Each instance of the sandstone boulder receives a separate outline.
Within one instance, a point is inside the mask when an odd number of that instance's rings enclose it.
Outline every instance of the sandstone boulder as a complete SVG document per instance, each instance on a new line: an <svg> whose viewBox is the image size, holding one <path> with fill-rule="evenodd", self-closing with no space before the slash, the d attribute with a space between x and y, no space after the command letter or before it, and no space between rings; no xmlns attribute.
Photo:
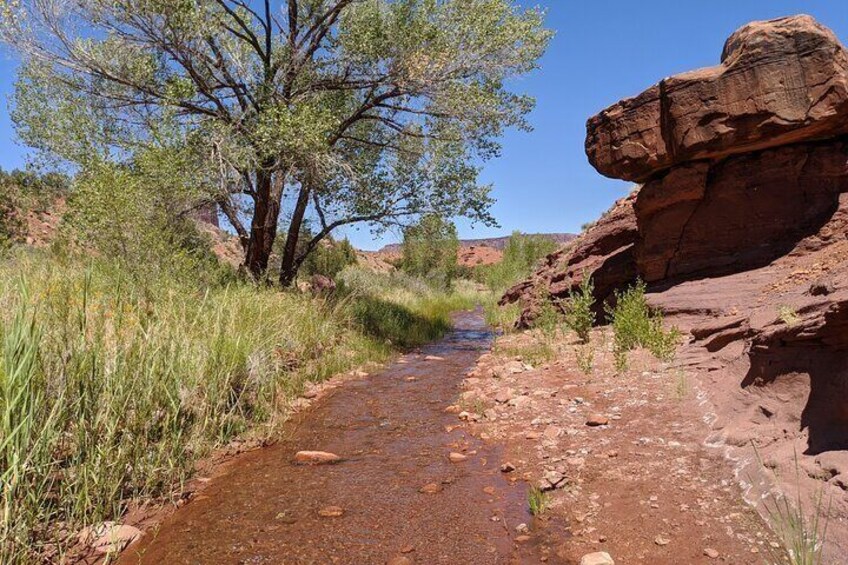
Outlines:
<svg viewBox="0 0 848 565"><path fill-rule="evenodd" d="M637 96L615 104L588 121L586 147L590 162L604 175L634 181L644 181L657 172L688 161L719 158L804 141L828 138L848 133L848 53L831 31L808 16L802 15L748 24L733 34L725 44L720 65L669 77Z"/></svg>

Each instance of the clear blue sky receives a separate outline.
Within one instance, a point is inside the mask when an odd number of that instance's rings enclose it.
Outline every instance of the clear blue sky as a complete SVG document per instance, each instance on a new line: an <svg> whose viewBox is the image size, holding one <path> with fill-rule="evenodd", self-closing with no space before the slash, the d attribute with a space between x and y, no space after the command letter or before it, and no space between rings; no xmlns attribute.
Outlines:
<svg viewBox="0 0 848 565"><path fill-rule="evenodd" d="M696 68L717 64L725 38L746 22L800 13L810 14L835 31L842 41L848 44L848 0L543 0L522 2L549 6L548 26L558 32L538 72L516 83L516 87L537 97L538 106L531 119L536 131L529 133L511 132L505 138L502 158L486 165L482 180L494 183L497 202L493 210L502 227L498 230L459 224L461 237L488 237L518 230L526 232L577 232L582 224L598 217L613 201L627 192L629 184L600 177L588 164L584 152L585 120L621 98L637 94L665 76ZM16 144L5 103L0 114L0 166L6 169L25 164L26 150ZM6 99L14 81L14 62L7 57L0 61L0 94ZM391 233L381 242L374 241L367 229L349 232L353 244L366 249L379 247L383 242L398 239Z"/></svg>

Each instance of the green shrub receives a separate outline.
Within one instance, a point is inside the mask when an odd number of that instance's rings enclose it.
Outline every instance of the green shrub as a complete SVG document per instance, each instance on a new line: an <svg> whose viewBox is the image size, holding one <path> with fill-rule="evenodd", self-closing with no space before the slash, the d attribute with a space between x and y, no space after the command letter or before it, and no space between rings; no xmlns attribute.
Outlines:
<svg viewBox="0 0 848 565"><path fill-rule="evenodd" d="M122 272L143 279L154 279L160 277L176 277L188 281L210 276L217 280L200 281L213 284L234 274L230 268L222 265L212 252L209 240L200 233L193 221L179 211L191 207L187 204L194 195L190 191L162 184L159 178L151 178L143 168L95 163L77 176L64 221L65 235L79 246L120 264ZM146 165L154 168L159 160Z"/></svg>
<svg viewBox="0 0 848 565"><path fill-rule="evenodd" d="M587 343L590 338L590 333L595 323L595 313L593 309L595 300L593 295L594 287L591 277L584 273L582 282L578 290L570 293L565 309L565 321L567 326L575 332L583 343Z"/></svg>
<svg viewBox="0 0 848 565"><path fill-rule="evenodd" d="M433 286L445 289L449 288L457 273L459 242L456 228L454 224L437 215L426 215L416 224L407 228L404 232L404 236L400 266L401 270L408 274L427 280Z"/></svg>
<svg viewBox="0 0 848 565"><path fill-rule="evenodd" d="M328 240L325 244L319 245L312 253L307 256L302 267L302 273L308 276L321 275L335 279L340 272L350 265L355 265L357 261L356 252L349 240L345 239L341 241Z"/></svg>
<svg viewBox="0 0 848 565"><path fill-rule="evenodd" d="M549 343L553 342L556 338L558 329L562 320L562 312L549 294L541 298L541 305L537 316L534 321L534 327L540 331L544 339Z"/></svg>
<svg viewBox="0 0 848 565"><path fill-rule="evenodd" d="M488 286L494 291L499 293L528 277L538 265L541 259L553 252L557 249L557 243L543 236L532 236L514 232L509 239L505 247L502 260L498 263L491 265L476 267L476 279Z"/></svg>
<svg viewBox="0 0 848 565"><path fill-rule="evenodd" d="M521 313L521 306L515 303L502 306L498 304L496 295L492 293L491 298L484 303L485 318L487 325L497 331L504 333L508 333L514 330L517 321Z"/></svg>
<svg viewBox="0 0 848 565"><path fill-rule="evenodd" d="M548 509L550 502L548 494L536 486L531 486L528 492L528 507L531 514L536 517L541 516Z"/></svg>
<svg viewBox="0 0 848 565"><path fill-rule="evenodd" d="M638 281L635 285L624 291L615 293L615 307L607 304L606 310L614 331L614 349L615 365L618 370L625 370L627 366L627 353L638 347L647 348L659 359L668 361L672 358L680 339L680 333L675 327L666 333L663 328L663 318L661 313L648 305L645 295L646 287L643 281Z"/></svg>

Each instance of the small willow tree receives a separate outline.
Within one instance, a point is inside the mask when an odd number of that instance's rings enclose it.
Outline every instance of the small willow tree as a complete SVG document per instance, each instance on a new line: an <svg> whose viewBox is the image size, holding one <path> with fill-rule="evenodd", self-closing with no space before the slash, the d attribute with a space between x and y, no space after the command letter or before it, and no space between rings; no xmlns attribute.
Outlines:
<svg viewBox="0 0 848 565"><path fill-rule="evenodd" d="M401 268L407 273L428 279L432 282L436 282L448 288L458 270L458 254L460 245L456 228L454 224L434 214L424 216L418 223L405 228L402 250Z"/></svg>
<svg viewBox="0 0 848 565"><path fill-rule="evenodd" d="M226 216L244 247L246 269L255 277L264 277L279 224L286 227L279 281L288 286L308 254L338 227L363 221L377 230L404 224L429 213L491 223L489 188L478 184L478 163L498 155L498 139L507 127L524 128L533 100L509 90L508 81L534 69L550 38L539 9L524 9L507 0L0 0L1 37L23 56L13 114L21 139L38 149L84 168L104 159L130 166L138 150L172 148L181 156L194 155L183 169ZM319 227L307 243L299 241L302 224L311 218Z"/></svg>

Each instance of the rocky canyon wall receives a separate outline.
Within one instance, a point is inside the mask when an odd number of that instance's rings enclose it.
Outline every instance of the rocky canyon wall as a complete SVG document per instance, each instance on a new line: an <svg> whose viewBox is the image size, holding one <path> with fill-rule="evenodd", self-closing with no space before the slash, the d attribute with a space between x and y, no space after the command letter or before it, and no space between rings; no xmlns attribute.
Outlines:
<svg viewBox="0 0 848 565"><path fill-rule="evenodd" d="M774 482L790 492L800 488L805 497L823 489L832 497L829 554L848 556L848 395L848 52L832 32L807 15L747 24L727 40L718 66L669 77L637 96L615 104L587 121L586 152L593 167L606 176L640 183L640 187L614 207L567 248L551 256L532 278L509 290L502 301L524 304L520 325L531 325L541 300L564 298L587 276L593 277L598 304L639 278L648 283L649 300L688 336L676 360L679 368L700 376L703 406L710 406L711 444L739 450L749 473L754 465L750 445L756 445ZM795 453L804 476L793 480Z"/></svg>

